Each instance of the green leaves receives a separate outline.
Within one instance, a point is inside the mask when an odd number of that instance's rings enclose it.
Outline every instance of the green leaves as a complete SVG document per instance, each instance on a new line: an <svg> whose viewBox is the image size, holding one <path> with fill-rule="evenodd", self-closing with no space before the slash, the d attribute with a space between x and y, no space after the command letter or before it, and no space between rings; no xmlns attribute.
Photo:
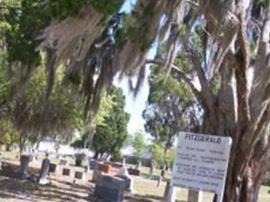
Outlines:
<svg viewBox="0 0 270 202"><path fill-rule="evenodd" d="M152 156L151 156L154 163L156 167L162 168L166 165L170 166L170 168L172 168L174 159L176 154L176 150L174 149L170 149L165 153L164 151L165 149L160 142L157 142L152 145L151 151Z"/></svg>
<svg viewBox="0 0 270 202"><path fill-rule="evenodd" d="M107 113L104 119L103 124L98 124L96 128L96 132L93 138L92 146L94 150L98 153L108 153L114 155L119 156L120 151L127 137L127 124L129 119L129 115L124 111L125 102L125 98L121 89L113 86L108 90L108 94L113 97L113 105L111 109Z"/></svg>
<svg viewBox="0 0 270 202"><path fill-rule="evenodd" d="M135 150L136 157L138 157L139 158L143 153L147 146L147 144L145 138L145 134L141 131L137 131L134 135L133 142L132 140L132 145Z"/></svg>
<svg viewBox="0 0 270 202"><path fill-rule="evenodd" d="M121 6L124 1L125 0L112 0L114 1L110 0L89 0L90 4L97 10L102 13L106 15L110 15L116 12L119 7Z"/></svg>

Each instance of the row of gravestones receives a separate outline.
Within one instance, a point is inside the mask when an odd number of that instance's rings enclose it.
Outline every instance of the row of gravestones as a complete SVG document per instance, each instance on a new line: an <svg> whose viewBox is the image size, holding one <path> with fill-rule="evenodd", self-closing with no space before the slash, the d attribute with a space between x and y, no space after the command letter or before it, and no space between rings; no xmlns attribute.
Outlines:
<svg viewBox="0 0 270 202"><path fill-rule="evenodd" d="M51 173L55 173L59 172L57 166L59 165L55 164L50 164L49 168L49 172ZM75 171L74 174L74 178L79 179L84 179L85 177L84 173L80 171ZM63 168L62 169L62 175L67 176L71 176L71 169L66 167L65 167Z"/></svg>
<svg viewBox="0 0 270 202"><path fill-rule="evenodd" d="M29 162L31 161L31 157L27 155L22 155L20 159L20 166L18 174L20 179L31 179L40 183L41 184L47 184L50 182L46 179L50 171L50 173L55 173L57 170L57 164L51 163L48 157L48 155L43 159L41 168L38 176L30 176L28 172ZM81 179L85 178L83 172L75 171L74 178ZM67 168L63 168L63 175L65 175L69 176L71 172L71 169ZM61 162L60 160L60 165L63 165L64 162L63 161ZM67 165L66 162L65 165Z"/></svg>

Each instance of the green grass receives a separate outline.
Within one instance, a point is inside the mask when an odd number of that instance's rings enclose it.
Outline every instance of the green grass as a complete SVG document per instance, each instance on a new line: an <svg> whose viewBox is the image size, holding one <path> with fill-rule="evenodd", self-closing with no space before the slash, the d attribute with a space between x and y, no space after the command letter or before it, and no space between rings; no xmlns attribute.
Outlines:
<svg viewBox="0 0 270 202"><path fill-rule="evenodd" d="M160 174L160 169L154 169L154 176L153 180L143 179L139 178L135 178L135 188L134 186L135 191L138 195L145 196L155 196L162 197L164 193L166 184L165 182L162 182L159 188L157 188L157 181L158 177ZM259 195L258 202L270 202L270 193L267 192L270 191L270 187L268 186L261 186L260 192ZM182 202L187 201L188 190L183 188L177 188L176 190L176 194L177 200L184 201ZM213 198L213 194L212 193L204 192L203 195L203 202L211 202ZM149 172L149 168L147 167L141 167L140 171L142 176L144 177L148 176ZM171 174L170 170L169 172L166 172L166 178L170 178Z"/></svg>

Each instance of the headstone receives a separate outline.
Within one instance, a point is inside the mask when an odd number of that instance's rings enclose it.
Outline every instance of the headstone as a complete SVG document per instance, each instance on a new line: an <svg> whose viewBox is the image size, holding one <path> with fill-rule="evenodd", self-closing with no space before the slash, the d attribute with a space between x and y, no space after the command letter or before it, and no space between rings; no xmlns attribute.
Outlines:
<svg viewBox="0 0 270 202"><path fill-rule="evenodd" d="M60 159L59 163L57 164L63 166L67 166L68 164L68 160L64 159Z"/></svg>
<svg viewBox="0 0 270 202"><path fill-rule="evenodd" d="M94 171L92 175L92 182L96 182L96 181L98 177L98 176L102 174L102 171L98 170L94 170Z"/></svg>
<svg viewBox="0 0 270 202"><path fill-rule="evenodd" d="M87 154L81 153L77 154L75 154L75 165L78 166L82 166L84 159L85 161L86 155Z"/></svg>
<svg viewBox="0 0 270 202"><path fill-rule="evenodd" d="M29 165L30 159L28 155L22 155L20 159L20 166L18 174L19 174L19 178L24 179L30 178L29 177L28 169Z"/></svg>
<svg viewBox="0 0 270 202"><path fill-rule="evenodd" d="M70 176L71 170L68 168L63 168L62 173L62 174L66 176Z"/></svg>
<svg viewBox="0 0 270 202"><path fill-rule="evenodd" d="M49 168L49 172L52 173L56 173L57 171L57 164L53 163L50 163Z"/></svg>
<svg viewBox="0 0 270 202"><path fill-rule="evenodd" d="M75 171L74 178L79 179L84 179L84 173L79 171Z"/></svg>
<svg viewBox="0 0 270 202"><path fill-rule="evenodd" d="M129 175L140 176L140 171L136 169L129 168L128 171Z"/></svg>
<svg viewBox="0 0 270 202"><path fill-rule="evenodd" d="M122 202L124 198L125 186L125 181L122 179L115 177L107 175L99 175L97 179L95 189L94 196L98 198L105 202Z"/></svg>
<svg viewBox="0 0 270 202"><path fill-rule="evenodd" d="M140 159L137 163L136 168L138 171L140 169L142 165L142 161Z"/></svg>
<svg viewBox="0 0 270 202"><path fill-rule="evenodd" d="M97 167L97 161L95 159L91 159L89 163L90 167L90 170L95 170Z"/></svg>
<svg viewBox="0 0 270 202"><path fill-rule="evenodd" d="M99 170L105 173L109 173L110 167L110 165L101 163L99 163L98 166L98 170Z"/></svg>
<svg viewBox="0 0 270 202"><path fill-rule="evenodd" d="M47 156L44 160L43 158L41 169L39 175L39 184L47 184L50 182L47 179L47 178L49 171L50 165L50 161Z"/></svg>

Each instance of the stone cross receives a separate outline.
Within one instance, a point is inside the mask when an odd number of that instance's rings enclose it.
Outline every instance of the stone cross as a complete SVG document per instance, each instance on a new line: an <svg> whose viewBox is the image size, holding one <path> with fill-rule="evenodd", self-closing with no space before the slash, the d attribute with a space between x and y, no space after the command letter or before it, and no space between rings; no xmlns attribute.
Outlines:
<svg viewBox="0 0 270 202"><path fill-rule="evenodd" d="M20 159L20 166L19 171L18 173L20 178L23 179L27 179L29 176L28 170L30 159L31 158L27 155L22 155Z"/></svg>

